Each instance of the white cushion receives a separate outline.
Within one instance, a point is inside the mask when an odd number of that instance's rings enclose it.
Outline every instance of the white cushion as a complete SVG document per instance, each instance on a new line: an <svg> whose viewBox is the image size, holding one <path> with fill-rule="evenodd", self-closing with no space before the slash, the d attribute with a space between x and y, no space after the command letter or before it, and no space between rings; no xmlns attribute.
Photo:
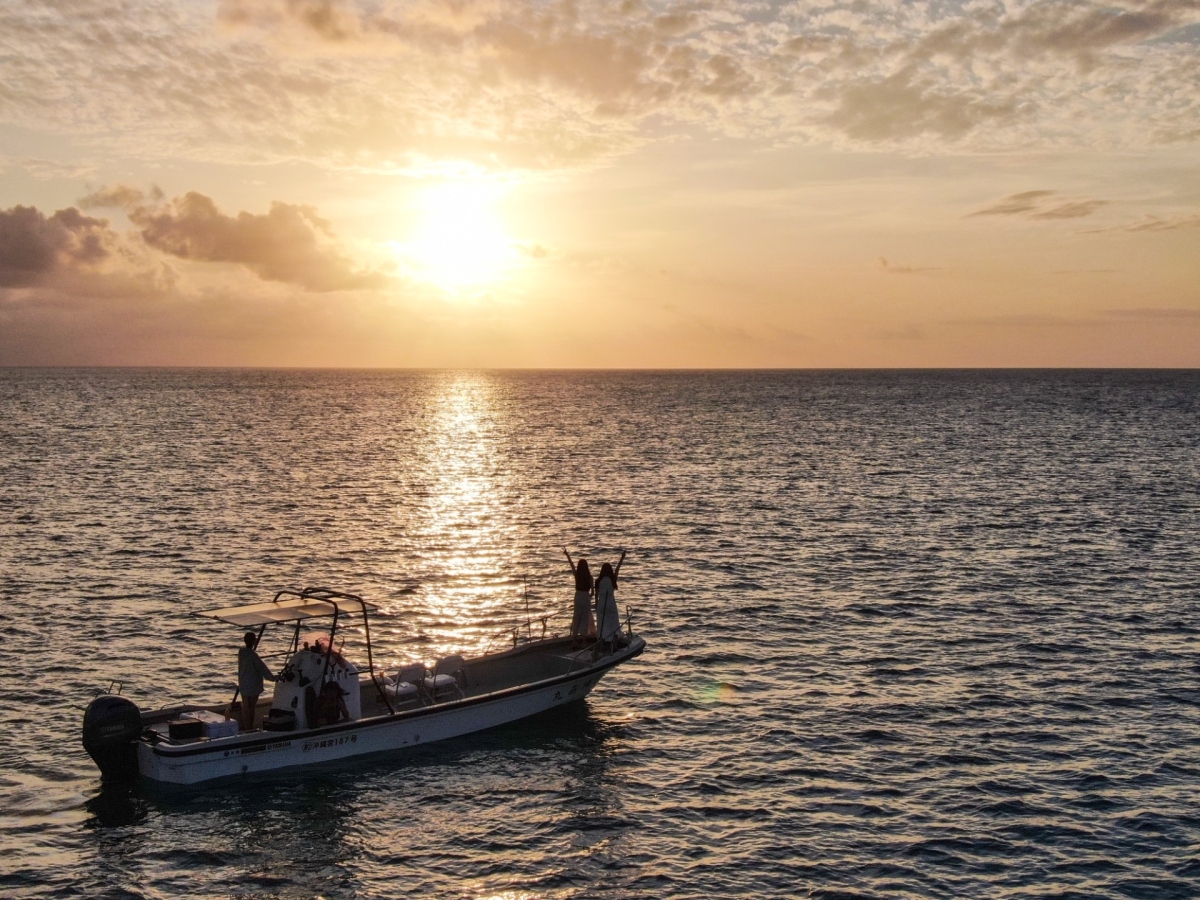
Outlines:
<svg viewBox="0 0 1200 900"><path fill-rule="evenodd" d="M407 699L415 697L418 693L418 689L417 685L407 682L401 682L397 683L388 683L384 685L385 694L390 698L396 700Z"/></svg>

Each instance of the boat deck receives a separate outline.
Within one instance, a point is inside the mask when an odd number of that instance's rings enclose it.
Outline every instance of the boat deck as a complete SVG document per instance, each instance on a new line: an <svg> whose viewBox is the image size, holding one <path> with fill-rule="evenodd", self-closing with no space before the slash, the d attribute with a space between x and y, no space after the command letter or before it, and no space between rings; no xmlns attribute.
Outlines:
<svg viewBox="0 0 1200 900"><path fill-rule="evenodd" d="M366 676L360 679L361 703L361 720L428 707L439 706L557 677L588 668L593 662L593 644L580 645L575 638L563 637L522 643L502 652L464 660L457 682L459 688L440 691L435 695L422 686L414 697L403 703L392 701L390 710L375 683ZM153 741L171 744L193 744L214 741L235 741L264 733L262 724L272 706L272 695L268 692L261 697L256 705L253 730L226 737L198 737L174 739L169 736L168 722L190 712L206 711L223 717L228 711L228 704L182 705L142 713L143 726L153 732Z"/></svg>
<svg viewBox="0 0 1200 900"><path fill-rule="evenodd" d="M592 644L580 647L573 638L566 637L522 644L503 652L465 660L458 681L461 692L447 691L434 696L422 689L414 700L402 705L392 704L397 712L479 696L556 677L586 668L593 663ZM372 681L362 681L362 717L388 714L389 710Z"/></svg>

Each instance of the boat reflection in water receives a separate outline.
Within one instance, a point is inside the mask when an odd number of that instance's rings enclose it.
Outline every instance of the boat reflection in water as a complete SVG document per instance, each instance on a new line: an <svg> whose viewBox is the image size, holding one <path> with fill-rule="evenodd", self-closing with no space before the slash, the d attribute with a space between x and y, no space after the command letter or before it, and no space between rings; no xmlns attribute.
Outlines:
<svg viewBox="0 0 1200 900"><path fill-rule="evenodd" d="M609 670L640 655L646 647L627 614L624 633L610 643L553 633L548 617L541 620L542 633L535 637L531 622L502 650L471 657L445 656L430 666L415 663L390 675L376 670L370 632L372 606L356 595L320 588L280 591L271 602L212 610L202 615L245 628L257 628L261 639L269 625L291 626L288 648L272 696L261 699L253 711L251 730L238 733L228 702L173 705L145 713L124 697L107 693L93 700L84 716L83 744L106 778L139 775L158 783L189 784L410 748L490 728L582 700ZM336 649L339 626L348 619L362 624L364 659L354 661ZM327 631L302 633L314 620L328 620Z"/></svg>

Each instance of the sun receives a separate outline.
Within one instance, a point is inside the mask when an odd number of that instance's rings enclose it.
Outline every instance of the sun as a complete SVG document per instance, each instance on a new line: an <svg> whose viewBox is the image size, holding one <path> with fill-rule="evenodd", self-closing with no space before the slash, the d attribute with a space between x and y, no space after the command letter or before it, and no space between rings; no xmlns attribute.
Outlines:
<svg viewBox="0 0 1200 900"><path fill-rule="evenodd" d="M409 241L389 243L392 249L413 275L455 293L483 288L499 279L515 266L520 256L515 241L507 234L497 208L503 190L498 186L483 181L444 182L424 189L417 198L415 226Z"/></svg>

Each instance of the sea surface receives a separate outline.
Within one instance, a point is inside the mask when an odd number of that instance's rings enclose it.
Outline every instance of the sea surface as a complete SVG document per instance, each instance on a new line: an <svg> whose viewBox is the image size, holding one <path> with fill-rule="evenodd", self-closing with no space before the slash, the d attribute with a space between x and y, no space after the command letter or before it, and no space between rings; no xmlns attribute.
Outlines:
<svg viewBox="0 0 1200 900"><path fill-rule="evenodd" d="M118 898L1198 898L1200 890L1200 373L1127 371L797 372L553 372L0 369L0 587L4 688L0 702L0 896ZM79 742L84 706L113 680L142 708L232 695L240 631L193 614L218 606L265 600L281 587L326 586L360 593L381 608L373 632L384 666L503 644L525 619L569 606L573 590L562 547L597 564L628 550L617 597L649 644L643 657L609 675L587 700L552 715L408 753L182 792L103 784Z"/></svg>

